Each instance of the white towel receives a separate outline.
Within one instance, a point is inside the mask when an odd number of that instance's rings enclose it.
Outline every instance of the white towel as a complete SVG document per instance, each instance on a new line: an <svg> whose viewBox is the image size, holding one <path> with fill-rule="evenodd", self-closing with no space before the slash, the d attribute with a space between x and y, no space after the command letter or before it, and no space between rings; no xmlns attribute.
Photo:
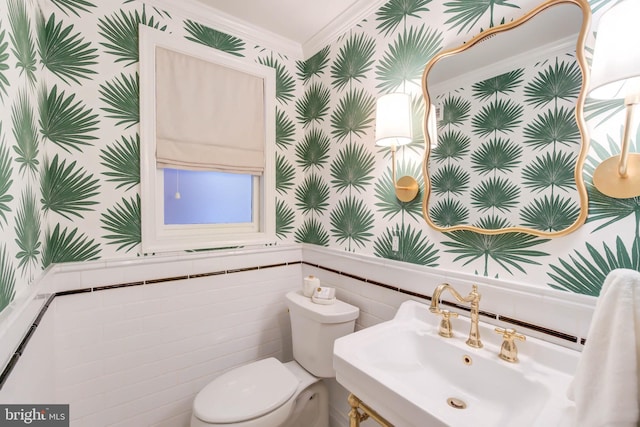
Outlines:
<svg viewBox="0 0 640 427"><path fill-rule="evenodd" d="M575 376L568 390L568 397L576 403L576 427L625 427L638 426L640 413L639 407L640 339L640 272L627 269L616 269L606 277L597 302L585 345L577 367Z"/></svg>

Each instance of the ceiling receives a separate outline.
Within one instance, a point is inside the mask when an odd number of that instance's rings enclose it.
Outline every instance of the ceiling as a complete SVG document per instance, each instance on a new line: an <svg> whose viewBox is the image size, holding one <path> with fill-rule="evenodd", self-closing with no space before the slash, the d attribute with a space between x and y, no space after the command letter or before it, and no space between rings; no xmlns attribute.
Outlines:
<svg viewBox="0 0 640 427"><path fill-rule="evenodd" d="M321 39L326 44L333 40L326 40L330 33L335 33L335 25L348 22L352 25L364 17L363 13L370 13L370 6L379 4L381 1L360 0L214 0L197 0L198 2L215 9L238 20L242 23L267 31L289 40L300 46L306 51L305 45L313 44L314 40Z"/></svg>

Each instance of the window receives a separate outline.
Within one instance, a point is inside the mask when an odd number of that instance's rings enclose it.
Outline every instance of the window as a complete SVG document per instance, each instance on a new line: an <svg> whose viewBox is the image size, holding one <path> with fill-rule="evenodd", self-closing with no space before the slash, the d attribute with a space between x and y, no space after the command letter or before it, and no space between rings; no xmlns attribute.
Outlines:
<svg viewBox="0 0 640 427"><path fill-rule="evenodd" d="M275 71L271 68L236 57L145 26L140 26L140 82L142 247L144 253L265 243L275 240Z"/></svg>

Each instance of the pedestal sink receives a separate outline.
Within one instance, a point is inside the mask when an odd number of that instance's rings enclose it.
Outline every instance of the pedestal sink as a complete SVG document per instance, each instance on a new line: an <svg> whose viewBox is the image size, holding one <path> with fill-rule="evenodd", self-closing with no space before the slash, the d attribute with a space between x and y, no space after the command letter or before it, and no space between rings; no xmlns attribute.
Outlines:
<svg viewBox="0 0 640 427"><path fill-rule="evenodd" d="M566 393L579 357L579 352L530 337L520 345L519 363L510 363L498 358L502 337L494 332L494 326L480 322L480 333L485 346L479 350L465 345L469 326L469 319L461 317L453 321L456 334L453 338L444 338L438 335L437 328L440 318L429 312L429 306L413 301L403 303L393 319L336 340L334 347L334 365L338 382L397 427L468 426L545 426L572 426L574 404L566 398Z"/></svg>

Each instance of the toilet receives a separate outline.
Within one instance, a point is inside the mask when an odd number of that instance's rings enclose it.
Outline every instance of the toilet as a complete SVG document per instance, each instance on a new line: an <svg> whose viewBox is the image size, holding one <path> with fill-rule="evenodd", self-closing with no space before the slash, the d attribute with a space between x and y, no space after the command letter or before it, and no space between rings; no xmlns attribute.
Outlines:
<svg viewBox="0 0 640 427"><path fill-rule="evenodd" d="M238 367L226 372L213 380L198 393L194 400L190 427L328 427L328 392L321 378L335 378L333 366L333 346L335 339L353 332L359 308L338 300L328 305L314 303L300 291L293 291L285 294L290 317L294 361L283 363L274 358L267 358Z"/></svg>

